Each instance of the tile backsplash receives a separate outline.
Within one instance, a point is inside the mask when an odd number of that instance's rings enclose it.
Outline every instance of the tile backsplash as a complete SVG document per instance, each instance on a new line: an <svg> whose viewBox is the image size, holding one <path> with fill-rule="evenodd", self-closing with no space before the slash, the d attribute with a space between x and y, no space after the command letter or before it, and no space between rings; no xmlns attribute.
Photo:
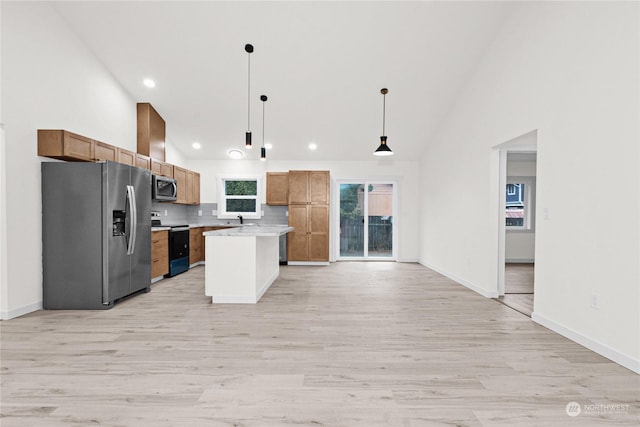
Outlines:
<svg viewBox="0 0 640 427"><path fill-rule="evenodd" d="M238 219L218 219L217 216L212 214L213 211L217 211L217 203L203 203L199 205L181 205L169 203L152 202L152 212L159 212L162 224L199 224L222 223L239 223ZM261 209L264 213L261 219L247 219L246 222L268 224L288 224L287 206L270 206L262 203ZM201 217L197 214L201 211Z"/></svg>

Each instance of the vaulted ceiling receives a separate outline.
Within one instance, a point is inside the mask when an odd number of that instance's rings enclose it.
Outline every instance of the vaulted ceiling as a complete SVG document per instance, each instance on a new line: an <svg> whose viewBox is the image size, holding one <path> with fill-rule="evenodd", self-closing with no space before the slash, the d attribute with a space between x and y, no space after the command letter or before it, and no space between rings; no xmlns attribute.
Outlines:
<svg viewBox="0 0 640 427"><path fill-rule="evenodd" d="M255 145L260 146L262 139L262 93L269 97L265 105L265 141L273 145L268 159L289 160L373 160L382 130L382 87L390 89L386 99L386 132L396 160L414 160L419 157L503 23L515 6L509 2L237 2L144 2L53 2L54 7L64 20L137 102L150 102L166 120L168 141L187 158L225 159L229 148L244 149L244 135L247 128L247 55L244 49L246 43L254 44L255 50L251 55L251 128ZM156 81L155 89L146 88L141 82L148 76ZM244 158L258 158L260 151L254 149ZM312 152L308 148L309 142L316 142L318 149ZM194 141L201 142L201 150L191 148Z"/></svg>

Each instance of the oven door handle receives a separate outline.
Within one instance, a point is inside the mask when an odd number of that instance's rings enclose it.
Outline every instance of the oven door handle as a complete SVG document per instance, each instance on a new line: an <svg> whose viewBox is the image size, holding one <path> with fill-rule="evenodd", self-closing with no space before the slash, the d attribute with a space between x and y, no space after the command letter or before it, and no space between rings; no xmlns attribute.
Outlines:
<svg viewBox="0 0 640 427"><path fill-rule="evenodd" d="M127 255L132 255L135 250L136 237L137 231L137 207L134 187L130 185L127 185L127 199L129 207L130 223L129 239L127 243Z"/></svg>

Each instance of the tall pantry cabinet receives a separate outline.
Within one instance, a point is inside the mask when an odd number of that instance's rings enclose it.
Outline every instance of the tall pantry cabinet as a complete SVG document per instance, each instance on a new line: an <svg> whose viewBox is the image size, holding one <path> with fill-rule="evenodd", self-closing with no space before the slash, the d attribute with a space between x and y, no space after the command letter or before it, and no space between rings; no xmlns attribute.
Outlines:
<svg viewBox="0 0 640 427"><path fill-rule="evenodd" d="M330 198L329 189L330 184L329 171L289 171L288 188L289 226L294 227L294 231L287 234L287 257L289 262L329 262L329 202Z"/></svg>

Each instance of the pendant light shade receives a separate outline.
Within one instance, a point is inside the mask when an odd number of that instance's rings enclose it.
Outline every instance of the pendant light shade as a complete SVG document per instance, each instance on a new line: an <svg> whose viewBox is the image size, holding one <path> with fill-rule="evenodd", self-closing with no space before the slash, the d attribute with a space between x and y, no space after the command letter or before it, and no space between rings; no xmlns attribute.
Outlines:
<svg viewBox="0 0 640 427"><path fill-rule="evenodd" d="M260 99L262 102L263 107L262 128L262 140L261 155L260 157L262 161L266 161L266 150L264 142L265 117L265 104L267 100L268 99L266 95L262 95L261 94Z"/></svg>
<svg viewBox="0 0 640 427"><path fill-rule="evenodd" d="M380 91L383 96L383 123L382 132L383 136L380 137L380 145L373 154L377 156L389 156L394 154L392 150L388 147L387 142L387 136L385 136L385 130L386 108L386 95L388 92L388 88L384 88Z"/></svg>
<svg viewBox="0 0 640 427"><path fill-rule="evenodd" d="M252 134L250 128L250 100L251 96L250 95L250 56L254 49L253 45L249 44L245 44L245 50L248 55L248 91L247 114L247 131L245 135L245 146L248 150L252 148Z"/></svg>

